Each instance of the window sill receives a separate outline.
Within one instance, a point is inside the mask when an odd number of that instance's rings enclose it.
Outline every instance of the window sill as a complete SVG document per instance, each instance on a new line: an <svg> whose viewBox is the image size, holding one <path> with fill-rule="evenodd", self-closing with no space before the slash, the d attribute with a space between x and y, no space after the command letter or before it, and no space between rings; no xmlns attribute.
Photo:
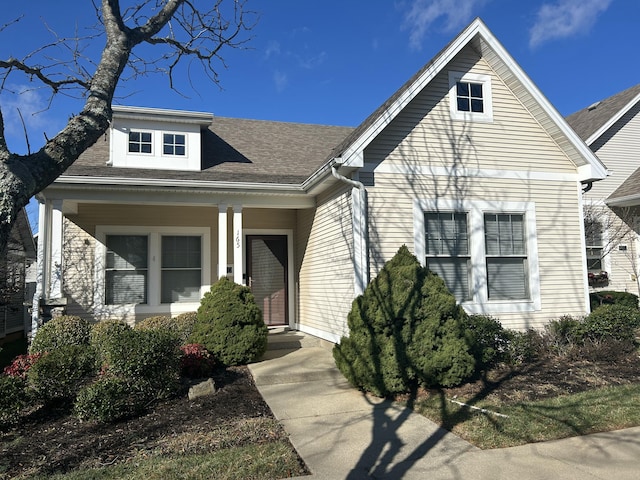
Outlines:
<svg viewBox="0 0 640 480"><path fill-rule="evenodd" d="M487 301L486 303L466 302L462 302L461 305L468 314L491 314L514 313L533 312L541 310L541 306L532 300L512 300L510 301L504 300L498 301Z"/></svg>

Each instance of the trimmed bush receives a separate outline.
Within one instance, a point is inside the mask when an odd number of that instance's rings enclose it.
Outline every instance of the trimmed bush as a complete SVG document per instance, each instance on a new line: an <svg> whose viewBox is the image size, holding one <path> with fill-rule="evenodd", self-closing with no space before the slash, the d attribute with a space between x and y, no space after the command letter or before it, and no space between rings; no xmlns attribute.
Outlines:
<svg viewBox="0 0 640 480"><path fill-rule="evenodd" d="M148 317L142 320L135 325L134 329L139 330L151 330L164 329L171 330L173 329L171 317L159 315L155 316Z"/></svg>
<svg viewBox="0 0 640 480"><path fill-rule="evenodd" d="M188 378L202 378L210 376L215 367L215 362L211 355L202 344L188 344L180 347L182 352L181 363L181 375Z"/></svg>
<svg viewBox="0 0 640 480"><path fill-rule="evenodd" d="M475 362L463 329L466 319L466 315L440 278L421 266L416 258L403 246L390 261L385 264L378 275L367 287L362 295L355 299L348 317L349 336L342 338L340 344L334 347L333 354L338 367L352 385L380 396L384 396L411 391L419 385L429 386L453 386L461 383L474 373Z"/></svg>
<svg viewBox="0 0 640 480"><path fill-rule="evenodd" d="M155 316L144 319L135 325L135 330L150 330L165 329L174 333L179 337L181 346L187 344L189 339L193 332L195 324L197 321L197 312L186 312L175 317L171 318L167 316Z"/></svg>
<svg viewBox="0 0 640 480"><path fill-rule="evenodd" d="M84 387L78 394L74 407L74 414L79 418L85 420L96 420L102 422L112 422L137 415L144 411L145 403L143 396L137 395L135 389L125 378L113 376L100 377L96 382Z"/></svg>
<svg viewBox="0 0 640 480"><path fill-rule="evenodd" d="M149 401L168 397L176 392L179 386L179 373L181 352L178 347L179 341L176 335L164 329L154 330L144 330L124 329L114 331L104 344L104 360L106 364L106 374L127 379L131 384L135 384L143 397Z"/></svg>
<svg viewBox="0 0 640 480"><path fill-rule="evenodd" d="M505 330L499 320L487 315L470 315L463 326L469 335L471 352L476 361L476 368L479 370L484 370L491 367L502 361L507 347L509 335Z"/></svg>
<svg viewBox="0 0 640 480"><path fill-rule="evenodd" d="M34 363L27 373L28 384L38 399L46 402L57 399L74 399L79 389L96 375L95 353L92 347L85 345L68 345L53 350L44 355Z"/></svg>
<svg viewBox="0 0 640 480"><path fill-rule="evenodd" d="M638 296L629 292L607 291L590 292L590 301L591 311L593 311L602 305L618 304L637 309L639 305Z"/></svg>
<svg viewBox="0 0 640 480"><path fill-rule="evenodd" d="M202 344L213 356L217 362L228 366L246 364L258 358L266 351L268 330L263 321L262 313L256 303L253 295L248 287L236 284L224 276L211 286L210 291L206 293L197 312L197 321L190 342Z"/></svg>
<svg viewBox="0 0 640 480"><path fill-rule="evenodd" d="M88 345L91 326L86 320L76 316L68 316L65 315L55 318L46 323L38 329L29 349L29 353L33 353L50 352L58 348L66 346Z"/></svg>
<svg viewBox="0 0 640 480"><path fill-rule="evenodd" d="M120 333L131 330L130 326L124 322L117 320L107 320L93 324L90 334L90 345L94 348L96 355L96 360L99 366L102 366L106 361L106 350L108 342L110 342L112 338L117 337Z"/></svg>
<svg viewBox="0 0 640 480"><path fill-rule="evenodd" d="M619 304L613 304L600 306L584 318L584 337L590 340L612 339L620 341L633 343L635 339L635 330L640 327L640 312L638 309Z"/></svg>
<svg viewBox="0 0 640 480"><path fill-rule="evenodd" d="M20 413L28 404L28 397L25 388L25 381L17 376L0 375L0 426L14 424L19 418Z"/></svg>

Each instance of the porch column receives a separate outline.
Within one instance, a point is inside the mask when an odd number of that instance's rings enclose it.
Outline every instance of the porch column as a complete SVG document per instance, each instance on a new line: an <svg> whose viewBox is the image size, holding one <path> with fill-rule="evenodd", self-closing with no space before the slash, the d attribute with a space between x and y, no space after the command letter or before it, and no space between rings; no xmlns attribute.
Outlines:
<svg viewBox="0 0 640 480"><path fill-rule="evenodd" d="M47 233L50 229L50 225L48 225L50 218L47 214L47 204L38 197L39 205L39 211L38 232L39 240L37 244L36 283L36 290L33 298L32 309L31 337L32 339L40 325L40 302L45 296L48 288L47 281L47 263L48 265L47 254L48 250L47 245Z"/></svg>
<svg viewBox="0 0 640 480"><path fill-rule="evenodd" d="M234 263L233 261L234 282L241 285L244 284L243 275L243 243L242 226L243 222L242 209L242 205L233 205L233 255Z"/></svg>
<svg viewBox="0 0 640 480"><path fill-rule="evenodd" d="M227 244L228 240L227 225L227 204L221 204L217 206L219 211L218 218L218 279L227 275Z"/></svg>
<svg viewBox="0 0 640 480"><path fill-rule="evenodd" d="M50 219L51 224L49 243L50 241L50 264L49 269L50 281L49 285L48 298L53 299L59 299L63 297L63 261L62 257L63 245L63 227L62 204L62 200L55 200L51 202Z"/></svg>

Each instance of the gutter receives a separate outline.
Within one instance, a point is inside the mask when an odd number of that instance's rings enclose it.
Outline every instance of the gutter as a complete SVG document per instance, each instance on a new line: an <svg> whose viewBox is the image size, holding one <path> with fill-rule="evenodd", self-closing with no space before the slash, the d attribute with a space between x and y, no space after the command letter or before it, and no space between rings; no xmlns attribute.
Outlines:
<svg viewBox="0 0 640 480"><path fill-rule="evenodd" d="M350 179L340 174L336 165L340 166L339 159L336 159L335 163L331 163L331 173L336 179L353 187L352 194L352 222L353 242L354 246L353 253L354 275L354 293L356 297L362 294L369 282L368 241L368 217L367 194L366 188L362 182Z"/></svg>

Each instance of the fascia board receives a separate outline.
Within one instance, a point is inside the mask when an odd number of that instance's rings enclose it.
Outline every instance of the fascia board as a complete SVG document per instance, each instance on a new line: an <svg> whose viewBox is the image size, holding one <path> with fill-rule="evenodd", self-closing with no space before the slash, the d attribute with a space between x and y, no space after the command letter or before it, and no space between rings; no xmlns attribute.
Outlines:
<svg viewBox="0 0 640 480"><path fill-rule="evenodd" d="M214 118L213 114L205 112L185 111L178 110L160 109L144 107L120 106L112 106L113 116L116 119L154 120L166 122L181 123L187 123L203 125L210 125Z"/></svg>
<svg viewBox="0 0 640 480"><path fill-rule="evenodd" d="M602 126L598 130L585 140L586 145L592 145L599 138L621 118L632 108L640 101L640 94L639 94L629 102L613 116Z"/></svg>
<svg viewBox="0 0 640 480"><path fill-rule="evenodd" d="M605 204L610 207L628 207L640 205L640 194L632 194L634 195L629 195L621 197L616 198L611 200L605 200Z"/></svg>

